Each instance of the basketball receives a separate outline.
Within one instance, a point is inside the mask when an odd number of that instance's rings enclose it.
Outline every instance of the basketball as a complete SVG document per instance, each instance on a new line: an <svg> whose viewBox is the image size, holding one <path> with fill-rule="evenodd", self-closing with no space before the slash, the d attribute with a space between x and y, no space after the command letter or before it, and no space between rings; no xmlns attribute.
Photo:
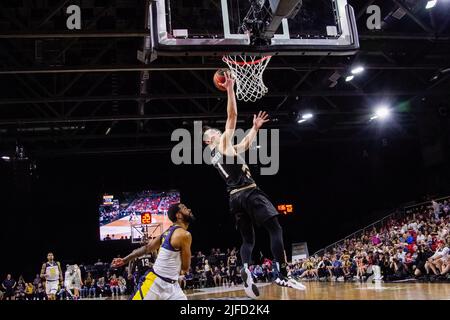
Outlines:
<svg viewBox="0 0 450 320"><path fill-rule="evenodd" d="M223 84L225 81L225 75L224 75L226 71L230 71L228 70L230 69L222 68L215 72L213 79L215 87L221 91L228 91L224 87L219 84Z"/></svg>

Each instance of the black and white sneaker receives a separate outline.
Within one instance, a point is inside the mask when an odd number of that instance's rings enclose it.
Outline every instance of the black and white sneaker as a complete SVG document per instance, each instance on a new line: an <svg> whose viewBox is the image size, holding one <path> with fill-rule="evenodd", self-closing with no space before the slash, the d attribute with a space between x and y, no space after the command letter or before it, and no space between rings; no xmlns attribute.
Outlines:
<svg viewBox="0 0 450 320"><path fill-rule="evenodd" d="M306 287L304 285L297 281L293 279L290 279L280 276L273 282L279 286L291 288L298 290L302 290L302 291L306 290Z"/></svg>
<svg viewBox="0 0 450 320"><path fill-rule="evenodd" d="M241 277L244 285L244 289L247 296L253 299L258 299L258 298L260 294L256 284L254 284L253 279L251 273L248 268L242 268L241 271Z"/></svg>

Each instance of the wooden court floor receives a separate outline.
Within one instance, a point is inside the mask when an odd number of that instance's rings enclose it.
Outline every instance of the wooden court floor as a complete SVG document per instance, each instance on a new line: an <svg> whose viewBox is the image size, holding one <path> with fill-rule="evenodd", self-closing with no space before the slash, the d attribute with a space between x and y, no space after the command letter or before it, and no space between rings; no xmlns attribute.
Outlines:
<svg viewBox="0 0 450 320"><path fill-rule="evenodd" d="M381 283L377 284L367 283L339 283L305 282L307 289L306 291L300 291L288 288L283 288L273 284L266 284L258 285L260 290L261 300L450 300L450 284L446 283ZM246 299L245 293L240 287L236 287L234 291L227 291L233 288L228 289L218 288L212 288L205 290L191 290L186 293L189 300L200 300L209 299L213 300L238 299Z"/></svg>
<svg viewBox="0 0 450 320"><path fill-rule="evenodd" d="M450 283L381 283L377 284L367 283L361 283L305 282L307 289L306 291L300 291L288 288L283 288L273 284L258 284L261 296L259 300L450 300ZM245 294L242 285L229 288L210 288L195 290L188 290L185 292L189 300L250 300ZM103 300L128 300L128 296L121 296L117 297L113 297L95 298Z"/></svg>

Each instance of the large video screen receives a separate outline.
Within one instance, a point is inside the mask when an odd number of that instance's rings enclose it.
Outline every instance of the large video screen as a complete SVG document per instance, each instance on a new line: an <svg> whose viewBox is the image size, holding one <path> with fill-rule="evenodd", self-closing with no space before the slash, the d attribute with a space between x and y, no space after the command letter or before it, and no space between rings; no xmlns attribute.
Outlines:
<svg viewBox="0 0 450 320"><path fill-rule="evenodd" d="M158 191L147 190L139 192L105 193L102 197L99 209L100 240L104 241L115 240L129 240L139 236L141 230L151 230L151 237L159 236L163 230L167 229L172 224L167 215L167 211L171 204L180 202L180 193L176 190Z"/></svg>

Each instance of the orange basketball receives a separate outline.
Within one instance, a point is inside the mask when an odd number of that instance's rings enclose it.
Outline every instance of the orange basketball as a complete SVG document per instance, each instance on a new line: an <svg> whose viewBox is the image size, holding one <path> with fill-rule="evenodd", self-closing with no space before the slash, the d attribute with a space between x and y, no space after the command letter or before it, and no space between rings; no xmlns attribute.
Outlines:
<svg viewBox="0 0 450 320"><path fill-rule="evenodd" d="M225 81L225 77L224 73L227 71L229 71L229 69L223 68L218 70L217 70L214 75L213 79L215 87L221 91L228 91L224 87L219 84L223 84Z"/></svg>

